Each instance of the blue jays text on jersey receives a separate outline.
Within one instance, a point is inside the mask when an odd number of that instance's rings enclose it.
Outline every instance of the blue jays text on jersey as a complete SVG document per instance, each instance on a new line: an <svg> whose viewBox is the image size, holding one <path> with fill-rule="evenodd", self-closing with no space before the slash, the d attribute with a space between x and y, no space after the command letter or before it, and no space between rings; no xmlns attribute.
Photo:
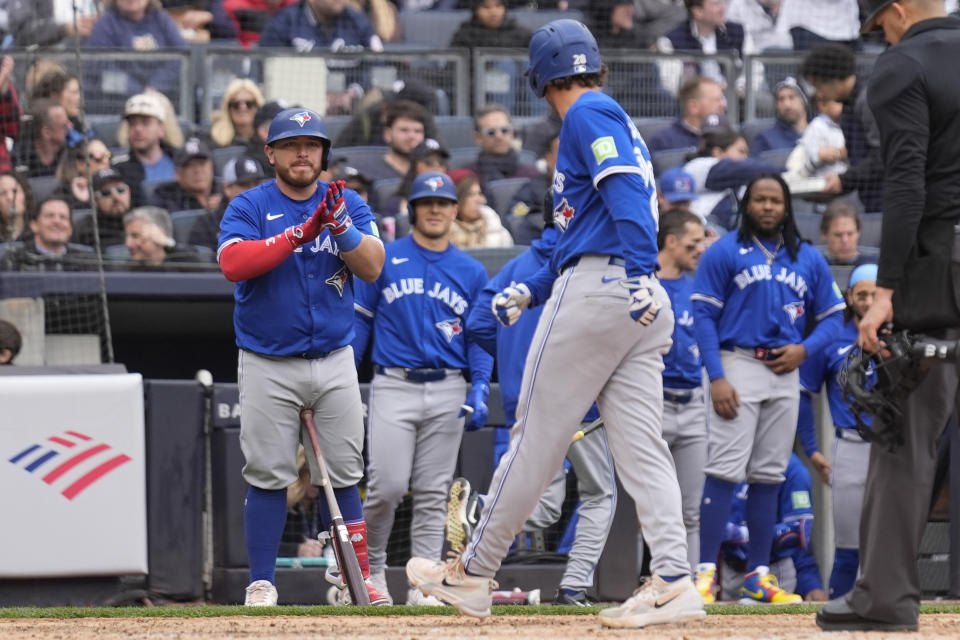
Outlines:
<svg viewBox="0 0 960 640"><path fill-rule="evenodd" d="M255 278L236 283L234 321L238 347L266 355L287 356L309 353L325 353L350 344L353 334L353 299L352 276L340 257L335 243L325 229L313 243L299 248L274 269ZM221 222L218 255L226 246L239 241L271 239L289 227L304 223L314 212L326 193L328 183L320 181L314 195L303 201L293 200L281 192L274 179L240 194L230 202ZM364 201L352 190L344 190L349 215L355 226L365 234L377 236L373 215Z"/></svg>
<svg viewBox="0 0 960 640"><path fill-rule="evenodd" d="M628 275L652 274L656 269L657 200L652 164L645 144L626 112L611 97L596 91L588 91L579 97L566 113L562 125L553 187L554 224L561 232L548 267L541 273L527 281L536 302L547 299L552 281L547 272L552 272L553 278L564 267L581 255L590 254L624 257ZM624 190L615 194L630 205L610 208L605 201L606 189L615 189L614 183ZM629 180L623 183L605 180L614 175Z"/></svg>
<svg viewBox="0 0 960 640"><path fill-rule="evenodd" d="M669 352L664 357L664 367L663 378L665 387L675 389L692 389L702 385L702 366L699 349L694 332L694 321L693 308L690 298L693 288L693 279L685 274L675 279L660 278L660 281L670 298L675 317L675 324L672 337L673 342Z"/></svg>
<svg viewBox="0 0 960 640"><path fill-rule="evenodd" d="M772 264L768 264L765 254L751 242L741 244L736 233L732 232L714 243L701 258L695 281L692 297L695 309L722 311L716 324L720 348L745 347L775 347L802 342L808 313L817 321L842 310L845 304L822 255L809 243L801 243L796 261L791 260L786 248L780 247Z"/></svg>
<svg viewBox="0 0 960 640"><path fill-rule="evenodd" d="M373 337L372 361L380 366L414 368L452 368L470 371L474 382L489 380L493 360L484 350L467 338L464 329L471 302L480 292L486 282L486 272L479 262L451 244L442 252L431 251L418 245L410 235L385 246L386 260L380 276L374 283L358 282L355 303L357 318L356 337L354 343L356 358L362 357L372 329Z"/></svg>

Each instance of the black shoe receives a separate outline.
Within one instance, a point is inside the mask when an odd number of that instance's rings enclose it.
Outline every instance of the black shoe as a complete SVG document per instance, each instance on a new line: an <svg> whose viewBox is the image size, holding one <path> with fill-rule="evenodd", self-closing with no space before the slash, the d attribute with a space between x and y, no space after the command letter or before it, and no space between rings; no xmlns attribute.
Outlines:
<svg viewBox="0 0 960 640"><path fill-rule="evenodd" d="M854 612L845 598L838 598L827 603L816 613L816 624L825 631L917 631L918 627L917 623L892 623L865 618Z"/></svg>
<svg viewBox="0 0 960 640"><path fill-rule="evenodd" d="M559 588L556 593L553 602L554 605L563 606L578 606L583 607L596 605L596 602L587 597L585 590L574 590Z"/></svg>

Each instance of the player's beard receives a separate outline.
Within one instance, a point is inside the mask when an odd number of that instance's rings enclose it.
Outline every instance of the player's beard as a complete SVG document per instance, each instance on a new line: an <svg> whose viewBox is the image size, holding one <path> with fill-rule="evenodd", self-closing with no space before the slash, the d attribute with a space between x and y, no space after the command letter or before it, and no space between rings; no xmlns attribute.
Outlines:
<svg viewBox="0 0 960 640"><path fill-rule="evenodd" d="M316 183L323 170L319 168L314 169L311 178L295 177L293 173L293 164L289 167L276 167L277 178L290 185L297 188L304 188Z"/></svg>

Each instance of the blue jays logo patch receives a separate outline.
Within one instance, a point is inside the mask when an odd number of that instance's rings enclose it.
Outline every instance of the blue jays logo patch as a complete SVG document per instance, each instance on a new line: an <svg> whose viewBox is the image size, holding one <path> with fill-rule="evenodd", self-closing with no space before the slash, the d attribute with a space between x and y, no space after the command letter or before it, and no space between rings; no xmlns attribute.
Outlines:
<svg viewBox="0 0 960 640"><path fill-rule="evenodd" d="M453 318L440 321L435 324L435 327L441 331L448 342L452 342L453 338L462 333L463 331L460 318Z"/></svg>
<svg viewBox="0 0 960 640"><path fill-rule="evenodd" d="M289 120L297 122L301 128L305 125L305 123L313 119L308 111L303 111L295 114L290 117Z"/></svg>
<svg viewBox="0 0 960 640"><path fill-rule="evenodd" d="M329 278L325 280L325 283L333 287L337 290L338 295L342 298L344 289L349 277L350 273L346 266L343 266Z"/></svg>
<svg viewBox="0 0 960 640"><path fill-rule="evenodd" d="M560 231L565 231L570 222L575 214L575 209L570 206L566 198L563 198L559 204L553 209L553 215L554 223Z"/></svg>
<svg viewBox="0 0 960 640"><path fill-rule="evenodd" d="M431 188L435 192L444 185L444 181L439 177L434 177L425 181L425 184Z"/></svg>
<svg viewBox="0 0 960 640"><path fill-rule="evenodd" d="M782 307L789 317L792 324L795 324L797 319L803 316L805 312L804 308L804 304L801 300L797 302L792 302L787 304Z"/></svg>

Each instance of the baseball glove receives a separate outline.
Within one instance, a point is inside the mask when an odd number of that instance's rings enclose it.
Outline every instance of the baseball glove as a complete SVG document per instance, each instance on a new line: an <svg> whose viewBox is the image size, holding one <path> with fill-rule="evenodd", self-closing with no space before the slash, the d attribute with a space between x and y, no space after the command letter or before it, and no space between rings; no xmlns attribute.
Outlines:
<svg viewBox="0 0 960 640"><path fill-rule="evenodd" d="M905 399L920 383L930 360L943 360L956 361L958 351L956 342L938 340L905 331L899 331L882 337L887 346L884 352L866 353L855 347L848 352L846 363L838 378L841 388L857 422L857 430L865 440L877 443L894 452L904 441L902 404ZM862 418L867 414L873 416L873 424L867 424Z"/></svg>

